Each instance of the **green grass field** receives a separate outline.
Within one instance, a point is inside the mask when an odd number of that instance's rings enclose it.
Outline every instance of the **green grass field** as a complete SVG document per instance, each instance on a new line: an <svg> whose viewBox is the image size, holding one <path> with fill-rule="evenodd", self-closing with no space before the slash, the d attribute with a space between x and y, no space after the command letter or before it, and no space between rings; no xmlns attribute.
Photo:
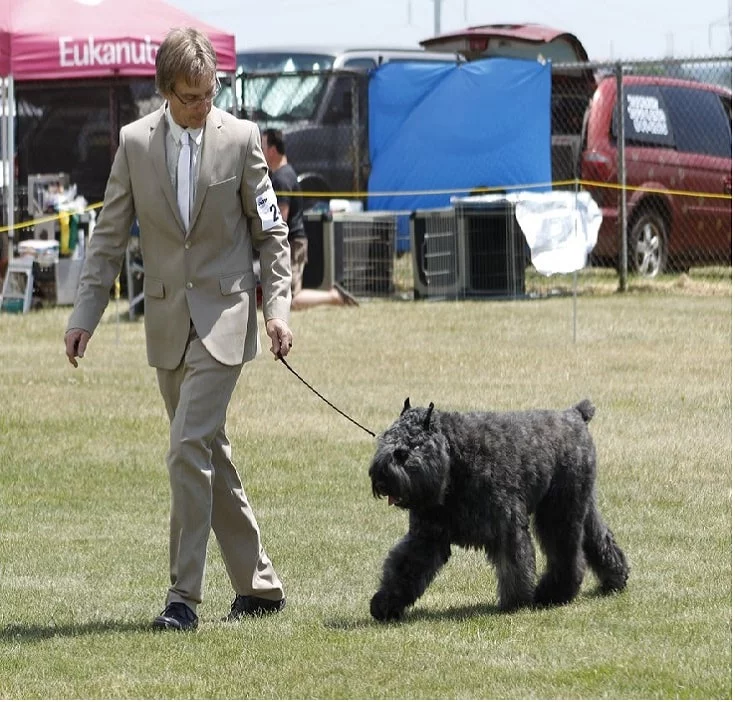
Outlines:
<svg viewBox="0 0 735 702"><path fill-rule="evenodd" d="M112 304L78 371L67 365L61 340L69 309L47 309L25 315L0 314L0 698L732 698L732 546L732 316L731 291L699 294L673 286L663 294L581 295L577 301L576 344L572 339L572 298L517 301L413 302L369 301L356 308L320 308L295 314L292 366L338 407L375 432L389 426L409 394L413 404L449 409L499 409L567 406L589 396L598 408L591 427L599 452L599 505L633 567L627 592L607 598L595 596L593 578L586 579L579 599L563 608L502 614L495 609L495 576L479 553L459 550L401 624L373 623L367 610L387 550L406 530L406 514L372 498L367 472L375 441L324 404L266 352L245 369L231 407L229 426L235 458L262 528L264 543L287 588L288 608L276 617L230 625L220 623L233 594L212 539L199 631L188 635L151 632L150 621L162 609L167 583L168 480L166 470L167 426L153 371L146 365L142 321L117 323Z"/></svg>

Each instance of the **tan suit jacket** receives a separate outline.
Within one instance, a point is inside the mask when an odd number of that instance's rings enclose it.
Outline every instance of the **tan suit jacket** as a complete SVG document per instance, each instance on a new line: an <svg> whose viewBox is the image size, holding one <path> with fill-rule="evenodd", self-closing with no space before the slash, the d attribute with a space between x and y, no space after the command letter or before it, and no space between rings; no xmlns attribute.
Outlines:
<svg viewBox="0 0 735 702"><path fill-rule="evenodd" d="M175 369L183 357L189 335L190 319L209 354L224 365L238 365L253 358L259 349L252 246L260 251L264 317L290 319L290 267L287 225L282 220L264 232L255 199L271 186L257 126L213 107L205 124L200 167L189 231L185 231L166 164L165 151L165 120L163 108L123 128L106 190L104 204L91 239L68 329L79 327L93 333L109 300L109 292L122 265L134 217L138 217L144 270L145 328L149 365L164 369Z"/></svg>

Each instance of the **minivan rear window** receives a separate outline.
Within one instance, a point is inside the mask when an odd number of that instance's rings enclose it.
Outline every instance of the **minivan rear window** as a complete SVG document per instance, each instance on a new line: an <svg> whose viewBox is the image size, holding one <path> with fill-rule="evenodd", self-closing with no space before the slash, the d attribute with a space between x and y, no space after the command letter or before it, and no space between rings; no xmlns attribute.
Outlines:
<svg viewBox="0 0 735 702"><path fill-rule="evenodd" d="M642 146L665 147L674 148L674 132L663 96L658 86L635 85L625 87L624 91L625 109L625 138L626 144ZM617 107L614 112L611 128L613 137L617 142L618 132Z"/></svg>
<svg viewBox="0 0 735 702"><path fill-rule="evenodd" d="M730 158L732 153L731 130L725 108L719 95L713 91L674 86L662 86L662 90L676 138L676 147L678 151Z"/></svg>

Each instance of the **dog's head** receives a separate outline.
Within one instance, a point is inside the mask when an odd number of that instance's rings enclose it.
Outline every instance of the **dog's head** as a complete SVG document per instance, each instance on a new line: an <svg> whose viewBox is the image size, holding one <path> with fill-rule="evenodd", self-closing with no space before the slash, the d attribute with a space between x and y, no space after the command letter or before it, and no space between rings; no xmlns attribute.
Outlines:
<svg viewBox="0 0 735 702"><path fill-rule="evenodd" d="M390 504L406 509L434 507L443 503L449 479L449 457L447 440L439 428L433 403L427 408L411 408L409 399L407 398L400 416L378 439L378 445L369 469L373 495L377 498L387 497Z"/></svg>

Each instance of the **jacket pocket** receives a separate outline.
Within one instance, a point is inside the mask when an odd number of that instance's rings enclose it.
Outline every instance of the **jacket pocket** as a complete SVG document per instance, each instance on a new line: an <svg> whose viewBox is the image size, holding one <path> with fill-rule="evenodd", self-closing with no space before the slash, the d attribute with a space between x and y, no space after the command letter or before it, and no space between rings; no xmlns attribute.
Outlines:
<svg viewBox="0 0 735 702"><path fill-rule="evenodd" d="M212 183L208 184L208 191L211 192L219 188L225 188L229 185L234 185L238 176L231 176L231 177Z"/></svg>
<svg viewBox="0 0 735 702"><path fill-rule="evenodd" d="M253 271L245 271L247 272L238 273L227 276L220 279L220 287L222 295L227 295L234 294L251 290L255 288L255 275Z"/></svg>
<svg viewBox="0 0 735 702"><path fill-rule="evenodd" d="M144 295L148 297L164 299L165 295L165 291L163 281L145 276L143 281Z"/></svg>

